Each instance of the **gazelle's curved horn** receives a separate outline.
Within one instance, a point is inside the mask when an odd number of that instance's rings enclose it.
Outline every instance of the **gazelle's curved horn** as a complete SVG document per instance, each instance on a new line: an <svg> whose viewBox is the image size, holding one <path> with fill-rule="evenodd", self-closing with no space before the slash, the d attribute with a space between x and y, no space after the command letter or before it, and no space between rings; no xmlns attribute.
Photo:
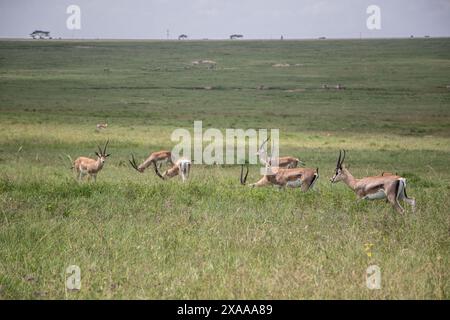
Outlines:
<svg viewBox="0 0 450 320"><path fill-rule="evenodd" d="M259 151L260 151L270 138L269 136L261 145L258 150Z"/></svg>
<svg viewBox="0 0 450 320"><path fill-rule="evenodd" d="M157 165L155 161L151 162L153 163L155 172L157 176L163 180L165 180L165 179L160 173L157 167Z"/></svg>
<svg viewBox="0 0 450 320"><path fill-rule="evenodd" d="M102 154L105 155L106 155L106 149L108 145L109 141L109 138L106 143Z"/></svg>
<svg viewBox="0 0 450 320"><path fill-rule="evenodd" d="M340 166L340 162L342 154L342 150L340 150L340 153L337 161L336 168L339 168Z"/></svg>
<svg viewBox="0 0 450 320"><path fill-rule="evenodd" d="M131 165L135 170L140 172L136 163L136 161L133 154L131 154L132 158L130 161L129 159L129 161Z"/></svg>
<svg viewBox="0 0 450 320"><path fill-rule="evenodd" d="M243 176L243 170L244 166L242 163L241 167L240 182L243 185L247 184L246 183L247 178L249 171L249 169L247 165L246 166L246 173L244 177Z"/></svg>
<svg viewBox="0 0 450 320"><path fill-rule="evenodd" d="M340 165L341 167L345 159L346 153L346 152L343 148L343 157L340 163Z"/></svg>
<svg viewBox="0 0 450 320"><path fill-rule="evenodd" d="M272 162L273 156L274 145L274 141L272 139L271 143L272 141L271 147L269 159L270 162Z"/></svg>

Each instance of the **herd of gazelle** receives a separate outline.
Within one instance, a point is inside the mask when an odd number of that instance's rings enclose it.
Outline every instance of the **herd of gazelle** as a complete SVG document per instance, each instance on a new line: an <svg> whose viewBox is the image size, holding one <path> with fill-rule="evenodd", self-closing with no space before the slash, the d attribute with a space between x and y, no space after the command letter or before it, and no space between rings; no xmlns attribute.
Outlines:
<svg viewBox="0 0 450 320"><path fill-rule="evenodd" d="M385 199L400 213L405 212L398 200L403 200L415 210L415 199L407 197L406 190L406 179L393 173L385 172L377 176L372 176L359 179L355 178L344 165L346 151L342 150L339 154L334 174L330 180L331 184L341 181L354 191L360 200L368 200ZM281 187L300 188L305 192L312 188L319 177L319 168L297 168L298 164L304 165L297 157L280 157L275 159L267 154L263 147L267 140L261 146L258 152L261 161L266 167L266 172L260 180L250 185L252 187L261 187L271 185ZM189 159L181 158L174 161L171 152L163 150L153 153L139 165L137 165L134 155L131 155L130 165L141 174L149 167L153 166L156 175L163 180L180 175L184 183L188 178L192 164ZM95 180L98 173L103 168L106 158L110 156L107 152L108 140L103 149L98 146L99 152L95 152L97 159L93 159L86 157L78 157L73 163L73 168L76 172L79 180L87 175ZM240 183L245 186L249 170L247 165L244 175L244 165L241 165ZM159 170L163 163L172 166L161 174ZM277 167L271 164L278 163Z"/></svg>

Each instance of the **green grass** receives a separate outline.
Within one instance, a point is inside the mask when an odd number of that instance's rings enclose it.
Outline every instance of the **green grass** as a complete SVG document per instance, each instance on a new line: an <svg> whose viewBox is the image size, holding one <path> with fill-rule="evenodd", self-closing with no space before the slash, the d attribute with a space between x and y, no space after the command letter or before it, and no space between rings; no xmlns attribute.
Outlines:
<svg viewBox="0 0 450 320"><path fill-rule="evenodd" d="M407 39L403 40L317 41L187 41L183 42L121 41L0 41L0 299L187 298L278 298L450 299L449 269L450 247L450 89L450 39ZM298 190L252 189L240 186L238 166L194 166L190 181L183 185L178 178L161 182L151 171L140 175L128 167L127 158L132 151L141 159L151 151L174 146L169 134L177 127L192 129L194 120L203 120L203 128L280 128L281 153L300 157L308 166L320 168L321 177L314 192L302 193ZM356 177L378 174L384 171L397 172L408 179L408 195L417 198L418 211L400 216L385 202L357 202L354 194L342 184L330 185L329 181L340 148L348 149L347 163ZM109 138L112 155L95 183L76 183L66 154L93 156L96 146ZM66 267L74 264L81 267L82 289L74 292L65 290ZM365 284L366 267L375 264L382 268L382 289L369 291ZM191 60L210 59L217 62L216 69L190 65ZM345 84L346 90L322 90L321 84ZM257 166L251 167L248 181L259 179ZM96 133L95 124L107 121L109 128ZM302 64L285 68L271 67L277 63ZM373 244L370 255L366 250L366 244Z"/></svg>

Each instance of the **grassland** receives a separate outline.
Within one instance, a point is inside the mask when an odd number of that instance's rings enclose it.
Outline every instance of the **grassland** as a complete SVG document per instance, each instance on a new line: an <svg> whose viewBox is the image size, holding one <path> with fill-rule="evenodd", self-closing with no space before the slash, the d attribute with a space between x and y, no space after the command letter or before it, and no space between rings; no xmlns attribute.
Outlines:
<svg viewBox="0 0 450 320"><path fill-rule="evenodd" d="M0 41L0 299L182 298L276 298L449 299L450 219L450 89L450 39L410 39L404 40L154 42L150 41ZM309 166L320 167L321 176L314 192L302 193L298 190L252 189L238 185L238 166L194 166L191 180L184 185L177 178L163 183L153 173L138 174L126 164L131 151L141 159L153 150L173 147L170 137L173 128L192 128L194 120L203 120L204 128L280 128L281 153L299 156ZM397 172L408 179L409 194L417 199L418 211L397 215L386 202L356 202L354 194L345 185L328 183L340 148L348 149L347 162L355 176L373 175L385 171ZM112 156L95 183L79 183L74 179L67 156L93 155L97 144L110 138ZM80 291L65 290L66 267L75 264L81 267L82 286ZM382 270L382 289L369 291L365 284L366 267L376 263ZM218 62L215 69L191 65L191 60L210 59ZM322 84L345 84L346 90L321 89ZM109 128L99 133L94 129L98 122L108 122ZM249 182L258 179L257 167L251 167ZM273 68L276 63L289 63L291 67Z"/></svg>

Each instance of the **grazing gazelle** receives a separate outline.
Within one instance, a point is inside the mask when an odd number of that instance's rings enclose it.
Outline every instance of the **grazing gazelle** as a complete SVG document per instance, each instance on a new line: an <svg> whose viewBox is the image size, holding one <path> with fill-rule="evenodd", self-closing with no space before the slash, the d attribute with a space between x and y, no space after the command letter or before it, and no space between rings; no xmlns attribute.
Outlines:
<svg viewBox="0 0 450 320"><path fill-rule="evenodd" d="M103 150L98 146L100 153L96 152L94 153L97 155L97 159L93 159L86 157L79 157L74 161L73 166L77 173L78 179L81 180L85 175L89 175L89 177L93 177L96 182L96 177L98 172L103 168L106 158L111 155L106 153L106 149L109 142L109 139L105 145Z"/></svg>
<svg viewBox="0 0 450 320"><path fill-rule="evenodd" d="M278 157L278 167L283 168L295 168L300 164L301 166L305 166L303 162L297 158L289 156L285 156L283 157ZM273 157L269 157L266 152L264 146L267 142L269 139L268 137L261 145L257 153L255 154L259 155L260 159L265 165L269 165L271 166L274 161Z"/></svg>
<svg viewBox="0 0 450 320"><path fill-rule="evenodd" d="M289 168L271 167L270 164L266 164L266 168L270 170L274 174L266 174L258 181L255 183L249 185L252 187L261 187L266 186L273 185L281 187L290 187L292 188L301 187L301 190L306 192L314 186L319 177L318 168L314 169L308 168ZM244 165L241 165L240 183L245 186L249 170L247 165L245 176L243 176L243 169Z"/></svg>
<svg viewBox="0 0 450 320"><path fill-rule="evenodd" d="M155 172L161 179L165 180L167 178L171 178L175 176L180 175L182 179L183 183L184 182L188 179L191 167L191 162L189 159L185 158L179 158L171 168L167 170L161 175L158 170L158 168L155 163L154 166Z"/></svg>
<svg viewBox="0 0 450 320"><path fill-rule="evenodd" d="M173 165L173 162L171 158L171 152L169 151L161 150L163 151L159 151L151 153L149 157L142 163L138 166L134 157L134 155L132 155L132 159L130 160L129 161L132 167L141 173L152 164L161 166L163 162Z"/></svg>
<svg viewBox="0 0 450 320"><path fill-rule="evenodd" d="M406 193L406 179L397 175L390 173L383 173L377 176L366 177L361 179L355 179L343 163L346 153L344 149L343 153L341 150L337 163L334 176L329 180L333 183L342 181L355 192L359 199L366 200L386 199L399 212L403 214L404 210L397 200L405 200L410 205L414 212L415 206L415 198L409 198Z"/></svg>

